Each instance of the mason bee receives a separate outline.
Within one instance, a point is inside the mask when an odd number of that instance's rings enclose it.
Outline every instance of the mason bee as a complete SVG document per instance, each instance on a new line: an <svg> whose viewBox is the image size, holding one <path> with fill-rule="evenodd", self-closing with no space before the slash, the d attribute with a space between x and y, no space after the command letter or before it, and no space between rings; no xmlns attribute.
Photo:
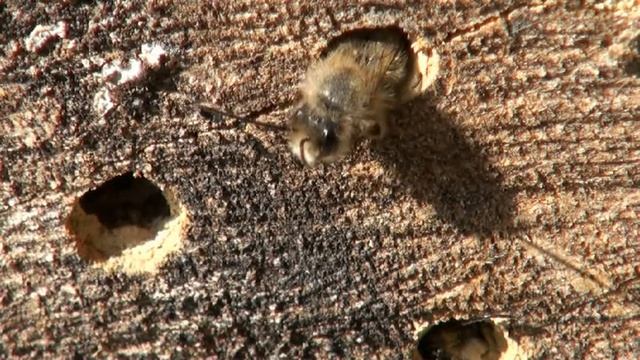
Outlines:
<svg viewBox="0 0 640 360"><path fill-rule="evenodd" d="M443 360L447 359L460 360L498 360L508 348L508 344L499 326L488 320L473 320L467 321L452 320L432 326L419 340L417 350L414 354L414 359L425 360Z"/></svg>
<svg viewBox="0 0 640 360"><path fill-rule="evenodd" d="M424 90L436 78L433 72L426 77L418 67L423 62L412 49L412 45L403 31L395 28L379 28L353 31L329 43L326 51L319 61L309 68L299 90L300 99L290 113L288 143L292 152L302 163L311 166L321 163L330 163L346 155L361 138L380 139L388 132L390 112L416 95L416 89ZM434 61L429 62L437 68L437 53Z"/></svg>

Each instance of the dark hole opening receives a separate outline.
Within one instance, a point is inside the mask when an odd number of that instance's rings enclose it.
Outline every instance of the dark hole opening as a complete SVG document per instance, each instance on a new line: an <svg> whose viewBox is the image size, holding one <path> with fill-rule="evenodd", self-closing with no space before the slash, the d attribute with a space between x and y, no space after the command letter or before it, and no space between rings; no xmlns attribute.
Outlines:
<svg viewBox="0 0 640 360"><path fill-rule="evenodd" d="M625 72L630 75L640 77L640 35L632 41L630 45L632 49L632 51L636 53L629 57L625 65Z"/></svg>
<svg viewBox="0 0 640 360"><path fill-rule="evenodd" d="M160 188L147 179L134 177L132 171L110 179L94 190L89 191L80 198L80 205L87 214L94 214L105 227L112 229L128 225L133 225L151 229L155 223L170 217L170 207Z"/></svg>
<svg viewBox="0 0 640 360"><path fill-rule="evenodd" d="M393 25L388 26L363 28L355 29L347 31L330 40L321 55L323 57L329 53L342 43L351 40L360 40L382 42L387 42L395 44L399 43L402 44L406 52L411 53L411 42L407 33L402 28Z"/></svg>

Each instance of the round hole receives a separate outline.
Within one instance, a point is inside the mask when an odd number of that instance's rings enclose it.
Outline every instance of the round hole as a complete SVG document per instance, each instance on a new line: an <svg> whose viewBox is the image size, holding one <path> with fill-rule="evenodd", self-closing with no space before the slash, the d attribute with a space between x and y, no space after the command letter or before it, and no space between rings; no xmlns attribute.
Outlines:
<svg viewBox="0 0 640 360"><path fill-rule="evenodd" d="M168 255L180 249L186 229L187 213L170 192L162 190L147 179L140 177L134 177L133 173L129 172L110 179L98 187L83 194L75 203L67 220L67 229L74 240L78 253L83 259L96 264L106 270L118 270L130 273L153 272L162 264Z"/></svg>

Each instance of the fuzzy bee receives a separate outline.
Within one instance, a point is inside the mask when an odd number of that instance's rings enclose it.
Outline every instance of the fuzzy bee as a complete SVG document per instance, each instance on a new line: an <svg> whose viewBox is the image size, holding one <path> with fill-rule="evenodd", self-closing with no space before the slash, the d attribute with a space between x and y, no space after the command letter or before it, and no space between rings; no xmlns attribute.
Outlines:
<svg viewBox="0 0 640 360"><path fill-rule="evenodd" d="M455 320L450 321L432 326L421 338L413 358L423 360L498 360L507 349L508 345L501 327L488 320L471 320L467 321Z"/></svg>
<svg viewBox="0 0 640 360"><path fill-rule="evenodd" d="M425 89L435 78L434 70L426 80L418 67L421 60L412 49L412 45L402 30L391 28L382 28L370 30L356 30L330 42L326 52L317 63L310 67L299 89L300 100L293 108L289 121L289 146L294 155L303 163L309 166L332 162L346 155L361 138L378 139L383 137L389 129L389 113L416 95L416 89ZM431 63L437 70L437 54L436 61Z"/></svg>

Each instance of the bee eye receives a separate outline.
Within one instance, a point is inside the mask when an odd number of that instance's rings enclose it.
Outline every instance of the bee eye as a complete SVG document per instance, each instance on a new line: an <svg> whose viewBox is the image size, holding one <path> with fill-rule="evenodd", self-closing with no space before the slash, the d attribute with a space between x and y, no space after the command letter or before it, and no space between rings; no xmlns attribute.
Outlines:
<svg viewBox="0 0 640 360"><path fill-rule="evenodd" d="M333 126L325 127L322 132L323 144L323 149L326 151L330 151L334 149L337 144L338 140L334 125Z"/></svg>

